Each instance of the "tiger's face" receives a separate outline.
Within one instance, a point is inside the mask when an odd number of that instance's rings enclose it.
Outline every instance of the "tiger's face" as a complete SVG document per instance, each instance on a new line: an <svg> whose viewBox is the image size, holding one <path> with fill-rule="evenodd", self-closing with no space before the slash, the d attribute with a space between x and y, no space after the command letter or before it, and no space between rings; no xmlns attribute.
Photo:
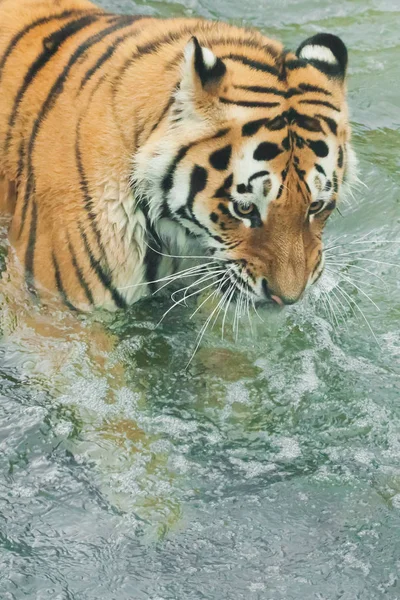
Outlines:
<svg viewBox="0 0 400 600"><path fill-rule="evenodd" d="M328 217L336 207L346 171L350 171L354 160L349 142L350 134L345 97L344 78L347 61L347 52L342 42L334 36L321 34L303 43L296 54L282 53L276 57L277 77L270 72L260 73L250 65L228 58L223 61L193 38L186 47L183 77L176 94L166 135L154 145L147 157L147 194L150 198L150 218L157 223L160 238L168 231L168 222L178 224L188 240L196 240L210 254L219 258L226 273L222 288L233 285L257 301L268 300L290 305L300 299L306 288L318 279L324 267L322 233Z"/></svg>

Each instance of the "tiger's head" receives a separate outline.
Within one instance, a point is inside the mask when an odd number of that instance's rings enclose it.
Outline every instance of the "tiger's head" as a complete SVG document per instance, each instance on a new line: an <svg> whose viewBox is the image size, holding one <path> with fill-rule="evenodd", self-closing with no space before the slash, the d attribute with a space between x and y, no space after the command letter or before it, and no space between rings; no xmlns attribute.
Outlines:
<svg viewBox="0 0 400 600"><path fill-rule="evenodd" d="M137 165L142 193L148 199L149 217L160 238L181 240L181 247L195 241L215 257L219 257L227 273L225 285L234 284L257 301L269 299L280 304L291 304L300 299L307 287L318 279L324 267L322 233L327 220L337 204L340 191L355 162L351 147L345 84L347 50L341 39L329 34L319 34L302 43L295 54L285 51L278 43L268 44L249 55L243 51L227 52L225 48L214 48L205 35L199 40L193 37L185 46L181 80L171 100L168 117L162 131L154 135L139 154Z"/></svg>

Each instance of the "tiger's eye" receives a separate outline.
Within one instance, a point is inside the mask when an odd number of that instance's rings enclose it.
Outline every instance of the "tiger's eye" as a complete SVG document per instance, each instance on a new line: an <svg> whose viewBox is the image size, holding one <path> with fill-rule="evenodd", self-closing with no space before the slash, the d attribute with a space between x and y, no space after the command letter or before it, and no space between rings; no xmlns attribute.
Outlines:
<svg viewBox="0 0 400 600"><path fill-rule="evenodd" d="M320 200L312 202L309 208L308 214L311 215L315 214L319 212L320 212L324 205L324 201L323 200Z"/></svg>
<svg viewBox="0 0 400 600"><path fill-rule="evenodd" d="M256 209L255 205L252 203L246 206L242 204L236 203L234 205L235 211L239 216L243 216L247 217L251 215Z"/></svg>

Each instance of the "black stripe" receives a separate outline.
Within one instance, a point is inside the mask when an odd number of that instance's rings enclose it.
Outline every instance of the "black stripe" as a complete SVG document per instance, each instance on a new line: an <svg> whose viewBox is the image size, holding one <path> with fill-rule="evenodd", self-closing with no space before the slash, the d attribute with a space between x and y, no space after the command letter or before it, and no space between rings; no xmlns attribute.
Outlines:
<svg viewBox="0 0 400 600"><path fill-rule="evenodd" d="M200 229L205 230L208 234L211 237L223 245L224 241L220 236L212 234L206 226L199 222L194 214L193 207L196 196L203 191L206 187L208 179L208 174L205 168L196 164L191 171L190 182L190 186L186 204L177 211L177 214L184 220L190 221Z"/></svg>
<svg viewBox="0 0 400 600"><path fill-rule="evenodd" d="M229 133L230 129L229 128L225 128L220 130L215 134L214 135L212 139L217 139L223 137L228 133Z"/></svg>
<svg viewBox="0 0 400 600"><path fill-rule="evenodd" d="M262 102L250 101L238 100L228 99L221 96L219 99L221 103L228 104L233 104L238 106L247 107L260 107L271 108L275 107L280 106L280 102Z"/></svg>
<svg viewBox="0 0 400 600"><path fill-rule="evenodd" d="M263 170L255 173L249 177L248 182L249 184L254 180L260 177L264 176L269 175L269 171L265 170Z"/></svg>
<svg viewBox="0 0 400 600"><path fill-rule="evenodd" d="M139 145L139 141L144 131L145 127L145 123L140 123L138 118L136 123L135 121L135 128L133 146L134 149L137 150Z"/></svg>
<svg viewBox="0 0 400 600"><path fill-rule="evenodd" d="M304 84L300 84L298 88L290 88L287 90L281 90L275 87L254 86L236 85L232 86L236 89L241 89L252 92L257 93L269 93L288 98L298 95L302 95L307 92L316 92L331 96L332 94L322 88L315 86Z"/></svg>
<svg viewBox="0 0 400 600"><path fill-rule="evenodd" d="M261 128L262 127L267 127L269 122L269 119L265 118L261 118L263 119L254 120L247 123L242 126L242 135L245 137L249 137L255 135Z"/></svg>
<svg viewBox="0 0 400 600"><path fill-rule="evenodd" d="M196 33L198 27L194 26L188 26L155 39L151 42L138 46L132 56L126 60L119 71L116 81L118 84L120 78L136 59L141 57L143 55L150 54L154 52L158 52L164 45L173 43L179 41L183 37L191 35Z"/></svg>
<svg viewBox="0 0 400 600"><path fill-rule="evenodd" d="M302 181L305 182L305 179L306 171L302 169L295 163L294 162L294 167L297 174ZM298 185L300 192L301 190L301 189Z"/></svg>
<svg viewBox="0 0 400 600"><path fill-rule="evenodd" d="M88 301L92 305L94 305L94 300L93 295L89 286L84 276L81 268L78 263L75 252L72 245L70 238L68 236L68 247L71 257L72 263L74 267L76 275L80 285L83 290Z"/></svg>
<svg viewBox="0 0 400 600"><path fill-rule="evenodd" d="M147 244L146 252L144 258L143 263L145 267L145 278L148 283L149 289L153 294L157 289L157 285L155 281L157 278L158 269L162 258L160 254L162 247L161 241L152 224L149 214L149 207L147 201L141 201L141 209L145 217L147 232L148 232L150 244Z"/></svg>
<svg viewBox="0 0 400 600"><path fill-rule="evenodd" d="M174 103L175 97L173 92L169 98L162 111L162 112L156 122L152 126L149 135L143 143L146 143L151 134L156 130L163 121L169 110ZM145 124L141 126L137 126L135 133L135 143L134 148L136 152L140 142L140 137L145 128ZM175 88L176 90L176 85Z"/></svg>
<svg viewBox="0 0 400 600"><path fill-rule="evenodd" d="M297 126L308 131L315 132L323 132L320 122L316 118L308 116L293 110L292 113L292 118L290 122L294 122Z"/></svg>
<svg viewBox="0 0 400 600"><path fill-rule="evenodd" d="M295 70L301 68L307 67L308 64L307 61L299 59L295 58L297 59L293 59L287 60L284 64L285 68L291 70Z"/></svg>
<svg viewBox="0 0 400 600"><path fill-rule="evenodd" d="M302 95L303 93L300 89L296 88L290 88L286 91L285 96L288 99L293 97L294 96L298 95Z"/></svg>
<svg viewBox="0 0 400 600"><path fill-rule="evenodd" d="M179 164L185 157L190 149L197 145L213 139L218 139L224 136L230 131L229 128L225 128L218 131L214 134L208 137L198 140L180 148L178 152L168 168L168 169L161 182L161 186L164 196L164 202L163 213L170 215L170 211L167 202L166 196L173 186L173 180L175 172Z"/></svg>
<svg viewBox="0 0 400 600"><path fill-rule="evenodd" d="M233 174L231 173L230 175L226 177L222 185L216 191L214 195L215 198L229 198L229 191L232 185L233 181Z"/></svg>
<svg viewBox="0 0 400 600"><path fill-rule="evenodd" d="M232 215L228 207L226 206L221 202L220 202L217 207L221 213L227 216L232 217Z"/></svg>
<svg viewBox="0 0 400 600"><path fill-rule="evenodd" d="M341 146L339 146L338 155L338 159L337 164L339 169L341 169L343 167L344 157L343 147Z"/></svg>
<svg viewBox="0 0 400 600"><path fill-rule="evenodd" d="M327 144L322 140L309 140L311 139L307 140L307 144L309 147L318 157L323 158L329 155L329 148Z"/></svg>
<svg viewBox="0 0 400 600"><path fill-rule="evenodd" d="M227 145L222 148L219 148L210 154L209 158L209 162L212 167L217 170L220 171L226 170L228 168L232 153L232 145Z"/></svg>
<svg viewBox="0 0 400 600"><path fill-rule="evenodd" d="M89 259L90 265L96 274L98 278L105 288L109 291L112 298L114 302L118 308L126 308L127 305L124 299L120 294L117 289L113 286L111 276L103 270L99 260L95 258L90 247L87 236L82 227L80 223L78 225L81 237L83 241L85 249Z"/></svg>
<svg viewBox="0 0 400 600"><path fill-rule="evenodd" d="M19 146L18 155L18 166L16 179L17 189L17 194L19 193L21 185L25 159L25 141L22 139Z"/></svg>
<svg viewBox="0 0 400 600"><path fill-rule="evenodd" d="M7 47L0 61L0 80L1 78L4 67L7 60L23 37L25 37L31 31L37 27L39 27L44 24L48 24L57 21L88 12L87 10L68 10L56 15L41 18L31 23L14 36ZM100 14L98 10L95 14ZM107 13L100 13L105 15Z"/></svg>
<svg viewBox="0 0 400 600"><path fill-rule="evenodd" d="M127 39L134 36L139 34L141 32L139 30L135 30L118 37L107 49L100 57L96 62L85 74L81 82L79 90L80 92L82 90L101 66L111 58L118 49L121 44ZM131 25L142 18L144 18L140 15L130 15L132 16L125 15L123 18L127 26Z"/></svg>
<svg viewBox="0 0 400 600"><path fill-rule="evenodd" d="M101 235L96 222L96 215L93 209L93 200L90 194L88 181L85 174L80 146L80 134L81 120L79 120L76 131L75 144L75 152L76 164L79 175L79 185L83 195L84 202L84 206L88 214L92 230L95 236L99 248L103 255L105 255L104 247L102 242Z"/></svg>
<svg viewBox="0 0 400 600"><path fill-rule="evenodd" d="M168 193L172 189L173 185L173 178L176 170L179 164L183 159L186 155L189 150L194 144L194 143L181 147L174 159L171 163L166 174L164 176L162 180L161 186L164 193Z"/></svg>
<svg viewBox="0 0 400 600"><path fill-rule="evenodd" d="M69 300L63 285L61 274L58 262L55 255L54 250L52 253L52 258L53 266L55 274L55 278L57 290L61 297L64 304L71 310L76 311L76 309L73 305Z"/></svg>
<svg viewBox="0 0 400 600"><path fill-rule="evenodd" d="M331 131L334 135L337 135L337 130L338 126L335 120L329 117L325 116L321 114L316 114L315 116L323 120L328 126Z"/></svg>
<svg viewBox="0 0 400 600"><path fill-rule="evenodd" d="M207 170L203 166L195 165L192 170L191 174L190 183L190 187L188 196L187 201L187 206L193 218L193 206L195 197L205 189L207 184L208 176Z"/></svg>
<svg viewBox="0 0 400 600"><path fill-rule="evenodd" d="M174 95L171 95L168 101L164 107L162 111L162 112L157 120L153 125L151 129L151 133L156 130L168 112L168 111L174 102Z"/></svg>
<svg viewBox="0 0 400 600"><path fill-rule="evenodd" d="M335 170L333 173L333 190L335 194L336 192L337 194L339 185L338 178Z"/></svg>
<svg viewBox="0 0 400 600"><path fill-rule="evenodd" d="M178 41L184 37L189 35L198 32L198 25L190 26L188 26L178 30L169 33L137 47L135 54L139 55L151 53L160 50L163 45L168 44L174 43ZM215 24L211 23L203 22L203 29L205 24L209 29Z"/></svg>
<svg viewBox="0 0 400 600"><path fill-rule="evenodd" d="M233 88L235 89L239 89L251 92L258 93L267 93L276 95L284 97L287 97L287 92L274 87L254 86L238 85L234 85Z"/></svg>
<svg viewBox="0 0 400 600"><path fill-rule="evenodd" d="M191 221L199 228L206 231L208 235L223 245L224 241L220 236L212 234L208 228L199 221L194 214L193 207L196 196L203 191L206 187L208 179L208 175L207 171L203 166L195 165L192 170L191 175L189 192L186 204L179 212L183 218Z"/></svg>
<svg viewBox="0 0 400 600"><path fill-rule="evenodd" d="M264 43L255 39L235 38L231 37L213 38L208 36L204 38L204 45L210 48L214 46L233 45L239 47L251 48L262 51L274 58L276 58L279 56L279 52L272 46ZM200 32L198 38L202 41L201 33Z"/></svg>
<svg viewBox="0 0 400 600"><path fill-rule="evenodd" d="M32 205L32 210L30 228L29 237L27 246L25 254L25 267L26 271L25 276L26 283L30 291L34 293L34 255L36 242L37 226L37 205L35 200Z"/></svg>
<svg viewBox="0 0 400 600"><path fill-rule="evenodd" d="M18 237L20 237L22 233L23 229L25 225L28 207L29 205L29 201L32 195L34 190L34 186L33 177L28 177L27 175L24 197L24 201L22 207L20 229L19 227ZM28 155L28 166L31 159Z"/></svg>
<svg viewBox="0 0 400 600"><path fill-rule="evenodd" d="M31 156L40 127L53 107L57 99L62 92L66 81L72 68L79 60L91 47L100 42L109 35L126 26L125 22L123 22L119 18L117 22L91 36L77 47L71 56L67 64L53 85L34 123L30 140L29 149L29 154Z"/></svg>
<svg viewBox="0 0 400 600"><path fill-rule="evenodd" d="M233 61L242 63L242 64L250 67L254 70L262 72L267 72L276 76L280 75L278 69L268 64L258 61L249 58L238 54L231 53L220 57L223 61L228 59Z"/></svg>
<svg viewBox="0 0 400 600"><path fill-rule="evenodd" d="M340 112L340 108L337 107L329 102L325 101L317 100L300 100L301 105L302 104L308 104L315 105L324 106L333 110Z"/></svg>
<svg viewBox="0 0 400 600"><path fill-rule="evenodd" d="M303 91L306 92L312 92L321 93L325 95L332 96L332 93L325 89L318 86L313 85L304 83L300 83L298 87Z"/></svg>
<svg viewBox="0 0 400 600"><path fill-rule="evenodd" d="M87 15L79 19L68 23L59 29L47 36L43 41L43 49L31 65L24 77L23 81L16 94L14 101L12 110L8 120L8 128L4 148L7 153L12 136L12 130L15 124L17 118L20 105L28 89L40 72L60 49L65 42L71 37L97 20L98 15Z"/></svg>
<svg viewBox="0 0 400 600"><path fill-rule="evenodd" d="M157 286L156 282L159 265L161 261L161 256L155 252L149 247L147 247L143 262L145 267L145 278L148 283L149 288L151 293L153 293L157 290Z"/></svg>
<svg viewBox="0 0 400 600"><path fill-rule="evenodd" d="M33 161L33 155L35 143L41 126L54 106L57 99L62 92L66 81L73 66L90 47L101 41L108 35L121 28L121 24L118 22L93 35L84 42L79 45L70 58L67 64L53 85L36 118L33 125L27 152L27 182L22 213L22 221L20 230L20 234L24 224L27 209L31 195L35 193L35 187Z"/></svg>
<svg viewBox="0 0 400 600"><path fill-rule="evenodd" d="M268 161L272 160L284 151L277 145L279 144L268 142L261 142L254 151L253 156L254 160L261 161Z"/></svg>
<svg viewBox="0 0 400 600"><path fill-rule="evenodd" d="M196 27L184 27L180 32L171 33L166 36L165 35L154 40L152 43L138 46L131 56L124 61L123 65L118 70L112 84L112 102L115 103L116 94L118 93L119 87L126 72L134 63L138 58L139 60L141 56L160 50L163 45L176 41L187 35L193 35L196 31Z"/></svg>

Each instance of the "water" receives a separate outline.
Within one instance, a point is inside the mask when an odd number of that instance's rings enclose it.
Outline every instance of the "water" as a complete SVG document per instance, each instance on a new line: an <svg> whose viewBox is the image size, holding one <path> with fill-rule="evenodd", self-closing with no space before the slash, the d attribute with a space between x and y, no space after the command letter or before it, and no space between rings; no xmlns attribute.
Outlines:
<svg viewBox="0 0 400 600"><path fill-rule="evenodd" d="M0 598L50 600L241 600L370 600L400 598L400 342L399 245L395 243L355 244L355 240L400 240L399 77L398 69L400 6L392 0L345 0L335 4L316 0L236 1L139 2L103 0L104 7L164 16L199 15L255 26L293 46L320 29L341 35L350 48L349 93L356 149L360 160L360 178L365 184L329 223L327 238L344 244L334 255L355 252L332 261L353 264L340 275L329 273L321 283L335 304L337 322L318 288L309 300L282 313L262 313L263 323L254 317L254 334L243 320L237 342L229 329L221 341L220 325L206 336L188 371L183 370L208 311L200 311L190 320L190 309L172 311L157 329L155 325L169 304L165 298L143 302L122 315L99 314L77 320L54 308L44 312L24 303L13 277L1 282L0 409ZM6 248L3 226L0 257L2 267ZM344 298L360 307L350 310Z"/></svg>

